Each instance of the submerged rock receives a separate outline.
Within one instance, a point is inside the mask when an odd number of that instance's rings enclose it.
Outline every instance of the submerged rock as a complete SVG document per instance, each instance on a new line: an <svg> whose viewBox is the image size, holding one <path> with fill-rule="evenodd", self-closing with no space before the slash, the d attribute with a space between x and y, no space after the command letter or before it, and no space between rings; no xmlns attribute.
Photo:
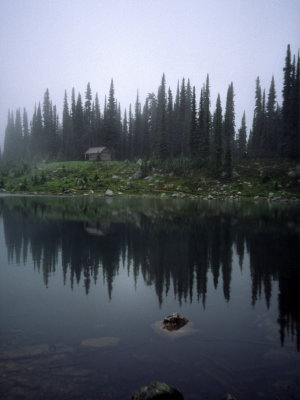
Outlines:
<svg viewBox="0 0 300 400"><path fill-rule="evenodd" d="M6 351L0 353L0 359L14 359L29 358L44 355L49 353L49 346L45 344L40 344L42 345L38 345L28 346L22 347L8 350L4 350Z"/></svg>
<svg viewBox="0 0 300 400"><path fill-rule="evenodd" d="M90 338L86 339L81 342L81 346L89 347L94 348L99 348L104 347L117 345L119 343L120 339L117 337L99 337L97 338Z"/></svg>
<svg viewBox="0 0 300 400"><path fill-rule="evenodd" d="M134 393L131 400L184 400L183 395L175 388L163 382L154 382L149 385L141 388Z"/></svg>
<svg viewBox="0 0 300 400"><path fill-rule="evenodd" d="M174 313L164 318L163 323L163 329L170 331L178 330L184 326L189 322L188 319L187 319L178 313Z"/></svg>

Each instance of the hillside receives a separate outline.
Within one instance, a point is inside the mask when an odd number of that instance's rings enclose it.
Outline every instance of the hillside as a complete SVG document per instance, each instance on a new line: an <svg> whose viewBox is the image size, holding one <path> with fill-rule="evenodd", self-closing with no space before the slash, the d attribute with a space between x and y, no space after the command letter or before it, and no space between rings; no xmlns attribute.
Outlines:
<svg viewBox="0 0 300 400"><path fill-rule="evenodd" d="M5 193L16 193L55 195L124 196L141 196L181 198L205 198L210 199L217 198L266 199L274 201L293 200L300 201L300 166L292 163L280 163L273 160L263 162L247 161L237 164L231 179L224 177L216 178L212 172L206 167L194 168L189 160L179 160L174 162L168 162L157 164L153 162L148 164L127 162L67 162L43 163L33 167L26 166L10 168L0 172L0 192Z"/></svg>

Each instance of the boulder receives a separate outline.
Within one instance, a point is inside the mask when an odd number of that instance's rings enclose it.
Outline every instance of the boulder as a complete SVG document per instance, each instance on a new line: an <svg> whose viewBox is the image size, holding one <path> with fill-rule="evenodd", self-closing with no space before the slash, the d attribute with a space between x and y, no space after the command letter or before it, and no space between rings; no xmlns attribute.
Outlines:
<svg viewBox="0 0 300 400"><path fill-rule="evenodd" d="M105 193L105 196L113 196L114 194L112 190L108 189L107 189Z"/></svg>
<svg viewBox="0 0 300 400"><path fill-rule="evenodd" d="M164 318L163 323L163 329L170 331L178 330L184 326L189 322L188 319L187 319L178 313L174 313Z"/></svg>
<svg viewBox="0 0 300 400"><path fill-rule="evenodd" d="M133 395L131 400L184 400L183 395L175 388L163 382L154 382L149 385L141 388L136 391Z"/></svg>

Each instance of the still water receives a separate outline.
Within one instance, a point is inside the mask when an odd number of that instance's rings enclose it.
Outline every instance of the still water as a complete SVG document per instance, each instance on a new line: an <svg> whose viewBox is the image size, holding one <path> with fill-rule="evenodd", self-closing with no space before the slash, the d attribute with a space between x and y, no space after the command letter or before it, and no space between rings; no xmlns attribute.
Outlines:
<svg viewBox="0 0 300 400"><path fill-rule="evenodd" d="M179 389L187 399L220 399L228 392L238 399L300 399L299 254L300 210L297 205L172 200L24 197L2 196L0 203L0 399L129 399L136 389L155 380L165 381ZM177 310L191 321L185 334L172 336L160 328L160 320Z"/></svg>

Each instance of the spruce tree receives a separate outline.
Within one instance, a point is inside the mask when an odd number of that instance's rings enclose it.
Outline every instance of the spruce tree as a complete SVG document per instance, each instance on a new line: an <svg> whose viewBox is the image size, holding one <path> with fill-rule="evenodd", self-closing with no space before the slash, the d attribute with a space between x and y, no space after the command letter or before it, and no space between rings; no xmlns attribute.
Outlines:
<svg viewBox="0 0 300 400"><path fill-rule="evenodd" d="M169 156L169 149L167 145L167 132L166 109L166 104L167 106L166 97L166 86L165 75L163 74L160 86L158 90L157 103L157 135L156 139L157 147L156 153L159 158L163 160Z"/></svg>
<svg viewBox="0 0 300 400"><path fill-rule="evenodd" d="M215 111L213 117L213 144L212 149L213 157L217 174L220 174L221 170L223 155L223 123L222 108L221 103L220 94L218 94Z"/></svg>
<svg viewBox="0 0 300 400"><path fill-rule="evenodd" d="M166 113L167 139L167 145L169 150L169 154L171 157L174 153L174 142L173 144L174 136L173 138L174 132L174 122L173 101L173 96L170 87L168 89L167 109Z"/></svg>
<svg viewBox="0 0 300 400"><path fill-rule="evenodd" d="M245 111L244 111L241 122L241 125L238 131L237 146L237 152L238 158L242 159L246 158L247 152L247 133L246 120Z"/></svg>
<svg viewBox="0 0 300 400"><path fill-rule="evenodd" d="M275 83L274 76L272 76L266 107L266 134L268 150L267 153L270 156L276 156L278 152L279 148L279 128L280 122L278 117L276 100L276 96Z"/></svg>
<svg viewBox="0 0 300 400"><path fill-rule="evenodd" d="M190 153L191 157L195 159L199 156L199 150L200 142L199 131L197 121L196 97L196 94L195 85L193 88L192 100L191 119L190 144Z"/></svg>
<svg viewBox="0 0 300 400"><path fill-rule="evenodd" d="M255 101L255 105L253 121L252 130L252 136L250 154L253 157L257 157L261 155L261 150L263 130L263 102L261 86L259 76L256 80Z"/></svg>
<svg viewBox="0 0 300 400"><path fill-rule="evenodd" d="M23 117L22 121L23 127L23 139L24 145L23 143L24 153L24 158L27 160L31 159L30 158L30 136L28 120L28 115L26 110L24 107L23 112Z"/></svg>
<svg viewBox="0 0 300 400"><path fill-rule="evenodd" d="M104 124L104 145L109 148L114 157L118 159L119 155L119 139L117 117L117 107L114 92L114 84L112 79L111 81L109 95L106 108L105 107Z"/></svg>
<svg viewBox="0 0 300 400"><path fill-rule="evenodd" d="M226 107L224 119L224 143L225 147L224 166L224 171L227 177L232 177L232 163L233 143L235 135L235 121L234 98L234 94L233 83L231 83L228 88L226 102Z"/></svg>
<svg viewBox="0 0 300 400"><path fill-rule="evenodd" d="M133 126L133 146L134 156L138 158L139 157L141 157L142 151L143 142L141 141L143 140L142 135L142 121L141 104L139 100L139 94L137 91L137 95L135 105L134 123Z"/></svg>
<svg viewBox="0 0 300 400"><path fill-rule="evenodd" d="M85 94L84 115L84 126L83 139L85 143L86 147L91 147L93 142L92 137L92 131L91 127L92 119L92 93L90 83L89 84L88 82L87 87Z"/></svg>

